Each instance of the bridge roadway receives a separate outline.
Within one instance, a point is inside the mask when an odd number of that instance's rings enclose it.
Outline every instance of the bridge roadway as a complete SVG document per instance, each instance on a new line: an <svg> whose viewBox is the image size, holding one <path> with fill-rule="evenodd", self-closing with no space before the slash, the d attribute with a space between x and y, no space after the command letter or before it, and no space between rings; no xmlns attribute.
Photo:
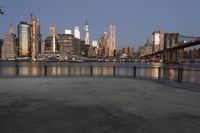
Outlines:
<svg viewBox="0 0 200 133"><path fill-rule="evenodd" d="M187 43L182 43L178 45L174 46L170 48L167 48L167 51L174 51L185 48L194 46L199 45L200 45L200 39L196 40L194 40L186 42ZM160 51L150 54L142 56L141 58L144 57L144 58L147 57L155 56L156 55L161 54L165 51L164 50L160 50Z"/></svg>

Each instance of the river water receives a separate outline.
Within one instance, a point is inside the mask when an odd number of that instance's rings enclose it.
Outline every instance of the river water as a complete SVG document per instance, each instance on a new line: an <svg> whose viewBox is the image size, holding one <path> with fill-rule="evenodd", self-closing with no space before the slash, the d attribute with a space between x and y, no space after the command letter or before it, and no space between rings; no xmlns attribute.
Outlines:
<svg viewBox="0 0 200 133"><path fill-rule="evenodd" d="M200 64L173 64L151 63L144 63L122 62L83 62L79 63L75 62L0 62L0 76L17 76L15 75L24 76L44 76L46 72L47 76L105 76L109 76L134 77L134 76L138 77L153 78L155 79L162 78L160 79L178 80L178 68L183 68L182 79L185 82L190 82L200 84ZM48 66L46 68L46 70L44 66ZM160 71L159 69L160 66Z"/></svg>

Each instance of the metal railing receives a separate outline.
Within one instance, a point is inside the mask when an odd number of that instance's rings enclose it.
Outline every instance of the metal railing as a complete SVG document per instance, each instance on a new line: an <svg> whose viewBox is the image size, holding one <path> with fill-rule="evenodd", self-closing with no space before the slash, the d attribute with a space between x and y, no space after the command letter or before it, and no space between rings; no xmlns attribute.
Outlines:
<svg viewBox="0 0 200 133"><path fill-rule="evenodd" d="M49 66L45 65L41 66L21 66L18 65L14 66L1 66L0 69L0 76L3 77L24 76L45 76L43 77L50 76L91 76L121 77L142 78L151 78L161 80L159 79L173 80L177 81L179 83L185 82L189 82L193 83L200 84L200 81L198 77L200 77L200 70L194 70L179 68L154 67L146 67L126 66L98 66L94 65L88 66Z"/></svg>

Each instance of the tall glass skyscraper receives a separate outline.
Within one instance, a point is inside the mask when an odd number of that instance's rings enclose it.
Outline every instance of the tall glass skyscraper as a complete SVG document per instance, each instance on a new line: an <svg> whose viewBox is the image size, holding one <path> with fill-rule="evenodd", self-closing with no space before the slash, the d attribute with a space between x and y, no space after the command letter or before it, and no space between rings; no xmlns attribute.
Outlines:
<svg viewBox="0 0 200 133"><path fill-rule="evenodd" d="M31 55L33 60L37 59L41 53L41 41L40 26L39 19L37 17L33 16L32 17L31 32Z"/></svg>
<svg viewBox="0 0 200 133"><path fill-rule="evenodd" d="M18 56L21 57L30 57L31 55L31 38L30 25L26 22L20 22L20 24L18 26Z"/></svg>
<svg viewBox="0 0 200 133"><path fill-rule="evenodd" d="M110 38L109 42L110 40L109 51L109 56L114 56L114 52L116 49L116 27L114 25L110 25Z"/></svg>

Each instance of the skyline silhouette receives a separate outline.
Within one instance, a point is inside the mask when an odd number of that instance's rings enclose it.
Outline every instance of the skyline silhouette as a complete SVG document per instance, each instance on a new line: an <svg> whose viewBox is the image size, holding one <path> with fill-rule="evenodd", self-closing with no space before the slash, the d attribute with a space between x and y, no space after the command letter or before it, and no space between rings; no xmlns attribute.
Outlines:
<svg viewBox="0 0 200 133"><path fill-rule="evenodd" d="M39 1L41 0L29 1L21 0L17 1L8 0L4 1L1 1L0 6L3 6L3 10L5 14L0 16L0 26L1 24L0 38L4 38L9 28L10 23L13 23L15 27L15 34L17 31L17 25L22 21L31 22L30 12L32 14L40 19L41 28L41 32L45 38L50 34L49 27L53 24L55 24L60 34L63 34L65 29L72 29L76 26L80 27L81 35L82 40L83 38L83 27L86 17L90 26L90 35L91 40L99 40L102 33L108 29L110 24L115 24L117 33L116 40L117 38L117 47L121 48L128 45L137 49L139 45L143 45L147 39L151 40L151 36L152 32L162 29L167 32L178 32L185 35L194 36L200 36L200 33L198 27L200 22L200 18L197 17L200 10L198 7L200 1L196 0L186 1L179 1L167 0L169 1L155 0L150 1L144 0L122 0L117 1L111 0L107 1L105 0L97 1L87 0L83 1L77 0L72 1L60 0L59 1L47 0Z"/></svg>

